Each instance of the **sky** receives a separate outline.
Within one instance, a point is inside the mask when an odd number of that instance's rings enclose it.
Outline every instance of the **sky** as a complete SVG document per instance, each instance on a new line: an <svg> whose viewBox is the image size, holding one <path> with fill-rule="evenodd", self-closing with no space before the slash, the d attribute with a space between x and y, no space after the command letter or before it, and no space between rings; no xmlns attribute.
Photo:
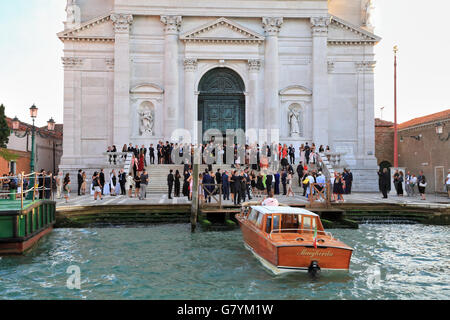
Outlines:
<svg viewBox="0 0 450 320"><path fill-rule="evenodd" d="M450 10L450 0L374 0L375 9L374 16L375 33L384 39L375 47L377 65L375 71L375 117L381 117L381 107L385 107L382 113L382 119L393 121L394 117L393 70L393 46L398 45L398 123L418 117L437 112L450 108L450 37L448 33L448 14ZM61 61L63 46L55 34L63 30L63 22L65 18L65 0L0 0L0 102L6 106L6 114L10 117L16 116L24 122L30 122L29 109L33 103L39 108L37 124L43 127L52 116L59 124L63 122L63 69Z"/></svg>

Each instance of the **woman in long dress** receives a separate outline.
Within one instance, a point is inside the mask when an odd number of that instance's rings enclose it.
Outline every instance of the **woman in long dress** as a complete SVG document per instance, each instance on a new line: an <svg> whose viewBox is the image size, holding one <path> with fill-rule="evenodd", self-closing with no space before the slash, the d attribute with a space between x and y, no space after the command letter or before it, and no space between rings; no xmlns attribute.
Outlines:
<svg viewBox="0 0 450 320"><path fill-rule="evenodd" d="M300 148L300 160L303 165L307 164L306 163L306 161L305 154L304 145L302 144Z"/></svg>
<svg viewBox="0 0 450 320"><path fill-rule="evenodd" d="M173 196L177 197L180 197L180 182L181 176L178 169L177 171L176 169L175 178L175 195Z"/></svg>
<svg viewBox="0 0 450 320"><path fill-rule="evenodd" d="M292 188L292 175L290 172L287 177L287 196L288 198L291 194L293 198L295 195Z"/></svg>
<svg viewBox="0 0 450 320"><path fill-rule="evenodd" d="M81 191L82 195L85 195L86 194L87 182L87 177L85 172L83 170L82 176L82 180Z"/></svg>
<svg viewBox="0 0 450 320"><path fill-rule="evenodd" d="M343 193L344 195L344 182L340 173L338 173L333 185L333 195L334 193L337 197L337 202L341 201L344 202Z"/></svg>
<svg viewBox="0 0 450 320"><path fill-rule="evenodd" d="M115 193L116 188L117 178L113 169L110 174L110 195L112 196L116 196L116 191Z"/></svg>

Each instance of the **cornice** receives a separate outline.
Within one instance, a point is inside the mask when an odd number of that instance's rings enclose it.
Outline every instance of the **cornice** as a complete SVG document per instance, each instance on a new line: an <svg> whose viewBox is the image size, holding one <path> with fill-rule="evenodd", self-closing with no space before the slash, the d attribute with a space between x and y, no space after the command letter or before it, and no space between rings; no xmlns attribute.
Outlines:
<svg viewBox="0 0 450 320"><path fill-rule="evenodd" d="M99 24L104 23L111 20L111 13L101 16L83 23L79 26L75 28L71 29L65 30L57 34L58 38L62 41L82 41L103 42L113 42L114 38L109 37L95 36L81 36L77 34L89 28L91 28Z"/></svg>
<svg viewBox="0 0 450 320"><path fill-rule="evenodd" d="M333 45L376 45L380 40L381 42L381 37L377 36L374 34L350 23L335 16L331 16L331 22L330 24L349 31L354 33L362 39L328 39L328 44Z"/></svg>

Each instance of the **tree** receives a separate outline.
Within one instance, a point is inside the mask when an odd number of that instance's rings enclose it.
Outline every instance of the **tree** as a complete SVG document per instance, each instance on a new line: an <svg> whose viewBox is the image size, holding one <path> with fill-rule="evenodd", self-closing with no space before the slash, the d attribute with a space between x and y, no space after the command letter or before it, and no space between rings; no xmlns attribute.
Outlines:
<svg viewBox="0 0 450 320"><path fill-rule="evenodd" d="M7 123L5 115L5 108L3 104L1 104L0 107L0 148L6 148L9 141L10 130Z"/></svg>

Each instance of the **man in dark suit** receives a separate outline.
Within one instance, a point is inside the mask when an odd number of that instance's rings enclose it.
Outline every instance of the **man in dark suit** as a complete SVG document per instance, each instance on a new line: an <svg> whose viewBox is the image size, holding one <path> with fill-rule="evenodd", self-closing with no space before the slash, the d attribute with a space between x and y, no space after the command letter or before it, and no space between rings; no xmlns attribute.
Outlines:
<svg viewBox="0 0 450 320"><path fill-rule="evenodd" d="M155 159L155 150L153 146L153 144L151 144L149 148L150 164L154 165Z"/></svg>
<svg viewBox="0 0 450 320"><path fill-rule="evenodd" d="M309 142L306 142L305 147L305 154L306 164L309 164L309 156L311 151L309 146L308 143Z"/></svg>
<svg viewBox="0 0 450 320"><path fill-rule="evenodd" d="M270 174L267 174L266 178L266 182L267 194L271 194L270 193L272 189L273 176L272 173L268 173Z"/></svg>
<svg viewBox="0 0 450 320"><path fill-rule="evenodd" d="M244 194L246 193L249 201L253 199L252 198L250 194L251 182L250 176L248 172L248 168L247 167L244 171L245 185L245 190Z"/></svg>
<svg viewBox="0 0 450 320"><path fill-rule="evenodd" d="M292 144L291 144L288 149L288 153L290 158L290 163L293 164L295 163L295 149Z"/></svg>
<svg viewBox="0 0 450 320"><path fill-rule="evenodd" d="M172 199L172 191L174 183L175 178L174 180L173 170L171 169L167 179L168 185L168 199Z"/></svg>
<svg viewBox="0 0 450 320"><path fill-rule="evenodd" d="M121 190L121 195L126 195L126 191L125 187L126 183L126 174L124 170L125 169L121 169L120 171L119 178L119 182Z"/></svg>
<svg viewBox="0 0 450 320"><path fill-rule="evenodd" d="M105 177L103 169L101 169L99 176L100 183L102 187L101 193L103 197L104 194L105 178Z"/></svg>
<svg viewBox="0 0 450 320"><path fill-rule="evenodd" d="M211 190L209 184L210 184L214 181L211 179L213 179L207 171L206 171L203 176L202 182L203 186L203 190L204 194L205 202L211 202L211 196L209 192L211 192Z"/></svg>
<svg viewBox="0 0 450 320"><path fill-rule="evenodd" d="M162 147L162 142L160 141L157 146L157 154L158 164L162 164L162 151L163 145Z"/></svg>
<svg viewBox="0 0 450 320"><path fill-rule="evenodd" d="M82 171L81 168L78 172L77 176L78 188L78 196L81 196L81 188L83 181L82 175Z"/></svg>
<svg viewBox="0 0 450 320"><path fill-rule="evenodd" d="M299 165L298 165L296 170L297 170L298 177L299 183L299 187L303 186L301 181L303 176L304 169L303 164L301 161Z"/></svg>
<svg viewBox="0 0 450 320"><path fill-rule="evenodd" d="M287 172L284 170L283 169L281 176L281 180L283 187L283 195L286 195L287 193Z"/></svg>
<svg viewBox="0 0 450 320"><path fill-rule="evenodd" d="M140 150L139 149L140 153L142 153L144 156L144 165L147 166L147 162L146 158L147 150L143 144Z"/></svg>
<svg viewBox="0 0 450 320"><path fill-rule="evenodd" d="M279 186L280 182L280 178L281 176L279 172L278 172L273 176L275 176L275 180L274 193L275 195L279 195L280 193Z"/></svg>
<svg viewBox="0 0 450 320"><path fill-rule="evenodd" d="M378 173L380 181L380 185L382 194L383 194L383 198L385 199L389 198L387 194L390 186L390 175L386 167L385 169L384 167L383 171Z"/></svg>
<svg viewBox="0 0 450 320"><path fill-rule="evenodd" d="M215 178L216 184L222 185L222 175L220 167L218 170L217 168L217 171L215 175ZM222 194L223 192L223 186L218 187L222 189Z"/></svg>
<svg viewBox="0 0 450 320"><path fill-rule="evenodd" d="M227 171L225 171L222 176L222 179L221 179L223 187L223 200L229 200L230 192L230 187L229 176Z"/></svg>

